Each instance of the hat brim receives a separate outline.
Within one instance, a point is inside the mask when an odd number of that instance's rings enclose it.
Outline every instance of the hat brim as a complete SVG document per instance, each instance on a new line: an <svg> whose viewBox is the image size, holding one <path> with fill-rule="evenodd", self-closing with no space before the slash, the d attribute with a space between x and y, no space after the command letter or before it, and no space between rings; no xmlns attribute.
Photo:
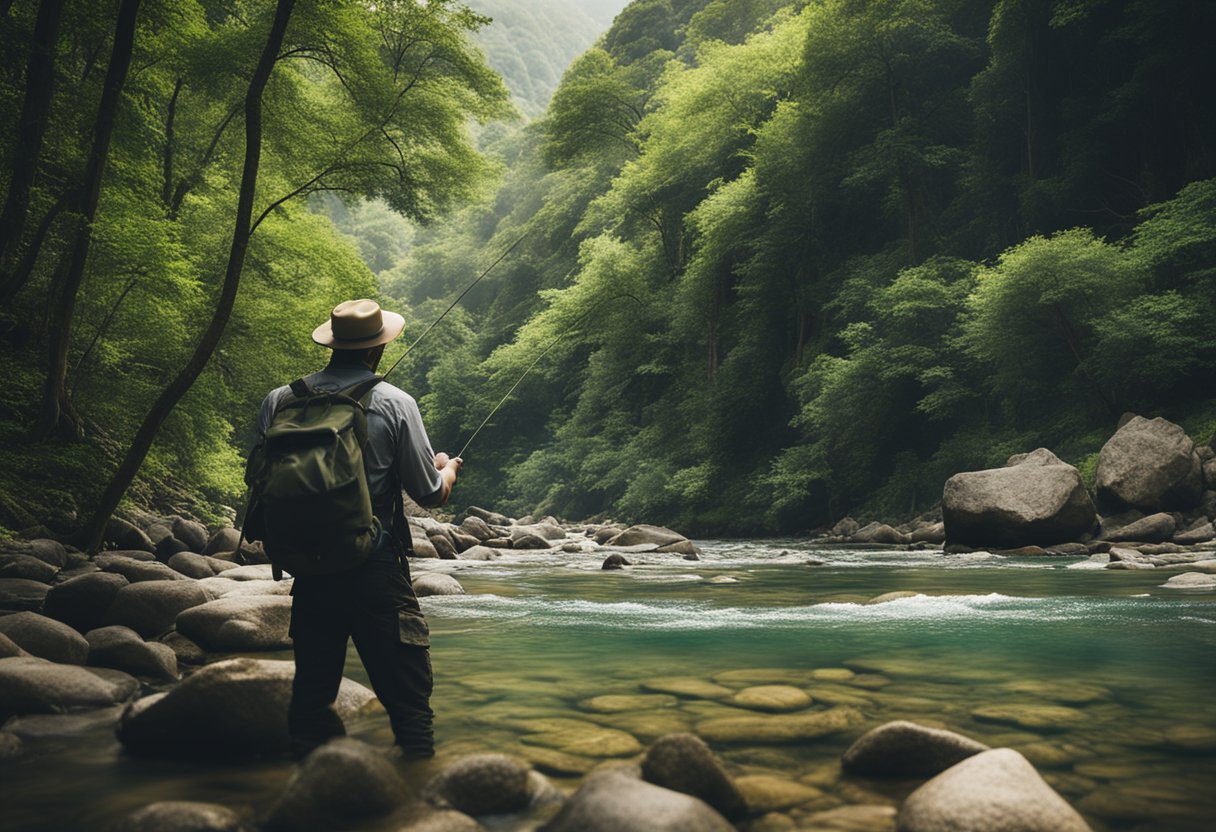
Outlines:
<svg viewBox="0 0 1216 832"><path fill-rule="evenodd" d="M318 344L334 350L347 350L366 349L388 343L398 337L404 329L404 318L399 314L381 309L383 326L379 333L366 339L354 340L334 338L331 321L326 321L315 329L312 335L313 340Z"/></svg>

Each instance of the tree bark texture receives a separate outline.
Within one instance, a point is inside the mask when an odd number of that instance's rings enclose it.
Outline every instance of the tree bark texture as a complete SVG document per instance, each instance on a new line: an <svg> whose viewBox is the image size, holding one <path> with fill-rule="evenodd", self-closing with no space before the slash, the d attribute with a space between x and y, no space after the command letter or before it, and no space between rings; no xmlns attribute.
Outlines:
<svg viewBox="0 0 1216 832"><path fill-rule="evenodd" d="M278 0L270 33L250 82L244 105L246 141L244 162L231 248L220 298L207 328L186 365L161 393L145 417L130 447L102 496L95 513L80 533L88 552L95 552L99 549L107 522L139 470L162 424L204 369L218 344L228 321L235 301L251 232L251 221L259 167L262 136L261 98L281 47L295 0Z"/></svg>

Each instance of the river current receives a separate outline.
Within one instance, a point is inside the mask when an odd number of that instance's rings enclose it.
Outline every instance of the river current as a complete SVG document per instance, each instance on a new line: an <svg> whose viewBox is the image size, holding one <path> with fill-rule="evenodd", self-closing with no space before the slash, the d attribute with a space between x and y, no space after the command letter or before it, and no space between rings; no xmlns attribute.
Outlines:
<svg viewBox="0 0 1216 832"><path fill-rule="evenodd" d="M529 759L561 788L574 788L581 773L611 754L625 759L672 730L713 734L724 718L765 716L734 699L744 689L776 685L803 691L812 701L802 712L851 707L861 720L845 732L792 743L744 736L710 743L735 775L769 775L809 787L793 815L850 803L897 803L919 783L842 777L839 756L862 731L894 719L908 719L1020 750L1096 829L1207 830L1216 807L1216 713L1209 702L1216 682L1216 596L1161 588L1171 571L1107 571L1075 558L1009 558L998 555L832 549L792 540L702 541L700 562L669 555L628 555L636 564L621 571L601 571L602 555L510 552L492 562L423 561L414 569L452 572L469 594L422 599L432 632L438 763L472 751L504 751ZM153 800L205 800L265 811L293 769L284 761L226 765L138 760L124 755L112 734L113 713L25 719L29 757L4 780L3 819L5 829L91 829ZM377 745L391 742L387 719L380 712L348 726L350 733ZM495 829L532 829L536 818L501 817L486 824ZM347 676L368 684L353 647L348 654ZM874 604L885 593L905 594Z"/></svg>

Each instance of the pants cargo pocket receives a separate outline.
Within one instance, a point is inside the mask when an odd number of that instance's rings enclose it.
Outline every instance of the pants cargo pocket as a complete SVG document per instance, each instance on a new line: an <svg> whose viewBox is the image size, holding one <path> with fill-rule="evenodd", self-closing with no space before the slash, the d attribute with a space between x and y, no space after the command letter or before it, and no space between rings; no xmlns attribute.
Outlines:
<svg viewBox="0 0 1216 832"><path fill-rule="evenodd" d="M403 609L398 611L398 623L399 639L401 643L426 648L430 647L429 634L429 628L424 618L416 612Z"/></svg>

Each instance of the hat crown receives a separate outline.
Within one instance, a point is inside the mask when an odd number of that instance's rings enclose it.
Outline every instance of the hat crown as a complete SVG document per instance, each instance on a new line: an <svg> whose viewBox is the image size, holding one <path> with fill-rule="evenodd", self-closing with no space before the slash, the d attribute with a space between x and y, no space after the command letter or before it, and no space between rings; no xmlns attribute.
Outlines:
<svg viewBox="0 0 1216 832"><path fill-rule="evenodd" d="M334 339L340 341L360 341L375 337L384 330L383 317L379 304L369 299L360 299L342 302L332 310L330 319Z"/></svg>

